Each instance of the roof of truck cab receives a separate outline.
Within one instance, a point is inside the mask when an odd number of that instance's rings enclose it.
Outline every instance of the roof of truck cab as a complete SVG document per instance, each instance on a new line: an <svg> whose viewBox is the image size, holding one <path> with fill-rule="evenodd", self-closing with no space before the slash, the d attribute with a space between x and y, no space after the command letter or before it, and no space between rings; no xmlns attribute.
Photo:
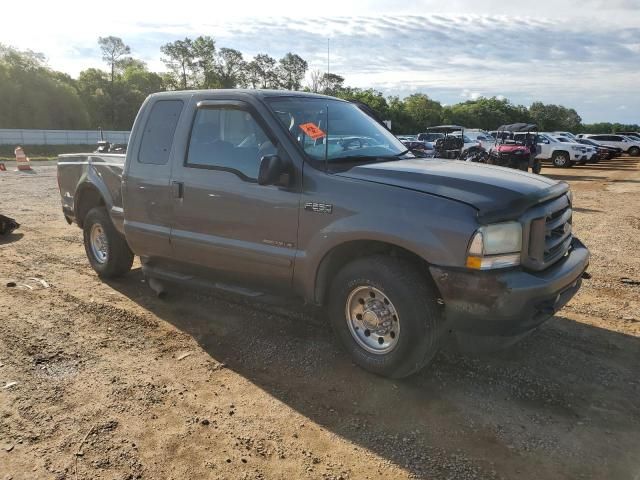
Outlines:
<svg viewBox="0 0 640 480"><path fill-rule="evenodd" d="M343 100L336 97L308 92L284 90L254 89L201 89L199 90L187 90L160 92L151 94L150 97L158 97L181 98L190 97L194 95L208 95L217 96L244 95L262 98L275 97L302 97L309 98Z"/></svg>

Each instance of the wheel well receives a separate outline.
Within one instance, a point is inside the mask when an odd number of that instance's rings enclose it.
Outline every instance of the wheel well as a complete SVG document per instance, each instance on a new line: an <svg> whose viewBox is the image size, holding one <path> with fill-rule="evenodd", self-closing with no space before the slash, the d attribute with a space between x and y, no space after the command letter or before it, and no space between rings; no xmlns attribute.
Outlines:
<svg viewBox="0 0 640 480"><path fill-rule="evenodd" d="M428 263L420 256L402 247L387 242L366 240L359 241L350 241L335 247L324 256L317 270L314 294L315 303L320 304L324 304L328 290L332 280L342 267L351 261L361 257L377 254L393 256L407 259L415 263L431 284L436 292L437 288L428 270Z"/></svg>
<svg viewBox="0 0 640 480"><path fill-rule="evenodd" d="M100 193L94 186L88 185L81 190L77 196L77 199L75 204L76 214L76 223L82 228L84 219L89 211L93 208L101 206L105 206L105 202Z"/></svg>
<svg viewBox="0 0 640 480"><path fill-rule="evenodd" d="M557 154L560 153L564 154L570 157L570 155L568 151L560 150L554 150L552 153L552 157Z"/></svg>

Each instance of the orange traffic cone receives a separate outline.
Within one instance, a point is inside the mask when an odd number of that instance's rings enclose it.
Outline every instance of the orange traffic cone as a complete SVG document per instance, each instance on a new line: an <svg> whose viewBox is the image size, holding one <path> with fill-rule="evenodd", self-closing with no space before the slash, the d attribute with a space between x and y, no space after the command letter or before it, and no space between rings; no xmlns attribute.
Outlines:
<svg viewBox="0 0 640 480"><path fill-rule="evenodd" d="M22 171L31 171L30 161L24 152L21 146L17 146L14 152L16 157L17 170Z"/></svg>

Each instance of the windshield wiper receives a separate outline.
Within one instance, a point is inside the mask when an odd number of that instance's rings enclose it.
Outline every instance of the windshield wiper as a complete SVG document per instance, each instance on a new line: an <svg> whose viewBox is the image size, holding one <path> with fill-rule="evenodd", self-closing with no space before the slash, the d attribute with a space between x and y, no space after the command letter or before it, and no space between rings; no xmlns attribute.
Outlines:
<svg viewBox="0 0 640 480"><path fill-rule="evenodd" d="M346 156L330 158L328 161L329 164L334 163L362 162L363 161L385 161L397 159L396 155L352 155L350 156Z"/></svg>
<svg viewBox="0 0 640 480"><path fill-rule="evenodd" d="M411 150L409 149L405 150L404 151L394 155L395 157L399 157L406 154L411 152Z"/></svg>

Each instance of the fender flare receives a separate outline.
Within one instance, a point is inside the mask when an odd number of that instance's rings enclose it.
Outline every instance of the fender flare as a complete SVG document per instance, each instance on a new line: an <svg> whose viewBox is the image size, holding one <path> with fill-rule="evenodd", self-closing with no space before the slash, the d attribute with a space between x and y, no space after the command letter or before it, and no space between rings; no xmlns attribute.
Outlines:
<svg viewBox="0 0 640 480"><path fill-rule="evenodd" d="M94 167L89 163L87 170L82 175L79 180L74 197L74 215L79 226L82 226L83 219L81 214L82 210L82 198L89 190L95 190L108 210L110 210L113 205L113 201L107 187L97 174Z"/></svg>

